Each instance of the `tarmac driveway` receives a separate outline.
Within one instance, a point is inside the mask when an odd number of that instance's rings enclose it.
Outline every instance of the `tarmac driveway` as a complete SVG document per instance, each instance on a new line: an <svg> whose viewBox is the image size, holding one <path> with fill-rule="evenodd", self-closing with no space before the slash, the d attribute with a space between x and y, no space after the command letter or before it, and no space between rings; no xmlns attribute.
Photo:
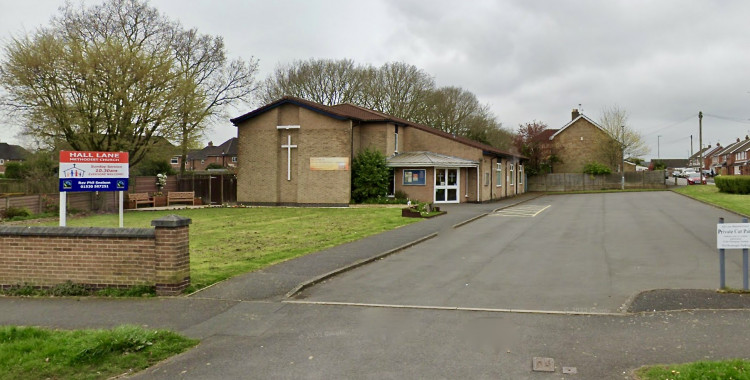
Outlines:
<svg viewBox="0 0 750 380"><path fill-rule="evenodd" d="M739 222L738 216L669 192L642 192L544 196L507 210L495 213L379 261L342 274L309 289L296 298L306 302L367 304L437 307L571 312L576 313L617 313L637 292L653 289L716 289L719 283L718 260L715 237L718 218L725 217L727 222ZM727 257L727 286L740 288L742 283L740 253L728 252Z"/></svg>

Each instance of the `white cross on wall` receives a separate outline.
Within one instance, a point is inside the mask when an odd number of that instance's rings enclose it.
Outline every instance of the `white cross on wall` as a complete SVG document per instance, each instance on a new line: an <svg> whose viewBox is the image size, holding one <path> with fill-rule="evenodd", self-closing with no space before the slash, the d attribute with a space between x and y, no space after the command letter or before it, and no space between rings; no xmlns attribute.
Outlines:
<svg viewBox="0 0 750 380"><path fill-rule="evenodd" d="M287 161L288 167L287 180L290 181L291 179L291 149L293 148L297 148L297 145L292 145L291 142L291 135L288 135L288 139L287 144L283 144L281 145L282 149L287 149L287 156L288 154Z"/></svg>

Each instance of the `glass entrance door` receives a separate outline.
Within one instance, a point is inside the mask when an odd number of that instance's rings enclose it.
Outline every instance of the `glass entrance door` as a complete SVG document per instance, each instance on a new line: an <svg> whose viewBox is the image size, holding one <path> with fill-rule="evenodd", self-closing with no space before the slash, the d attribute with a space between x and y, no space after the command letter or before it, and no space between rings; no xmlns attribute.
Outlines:
<svg viewBox="0 0 750 380"><path fill-rule="evenodd" d="M459 191L459 169L443 169L435 168L435 184L434 188L435 192L435 203L458 203L459 201L458 197Z"/></svg>

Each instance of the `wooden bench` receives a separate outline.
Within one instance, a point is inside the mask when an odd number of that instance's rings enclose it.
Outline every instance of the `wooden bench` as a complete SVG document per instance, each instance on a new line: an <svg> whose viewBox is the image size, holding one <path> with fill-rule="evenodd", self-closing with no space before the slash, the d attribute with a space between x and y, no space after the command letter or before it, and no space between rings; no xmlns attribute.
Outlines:
<svg viewBox="0 0 750 380"><path fill-rule="evenodd" d="M194 190L189 192L168 192L167 197L167 205L171 205L172 203L179 202L188 202L193 206L195 201Z"/></svg>
<svg viewBox="0 0 750 380"><path fill-rule="evenodd" d="M134 203L134 208L136 208L141 204L150 204L153 208L154 204L154 199L149 197L148 193L129 193L128 195L128 199L129 201Z"/></svg>

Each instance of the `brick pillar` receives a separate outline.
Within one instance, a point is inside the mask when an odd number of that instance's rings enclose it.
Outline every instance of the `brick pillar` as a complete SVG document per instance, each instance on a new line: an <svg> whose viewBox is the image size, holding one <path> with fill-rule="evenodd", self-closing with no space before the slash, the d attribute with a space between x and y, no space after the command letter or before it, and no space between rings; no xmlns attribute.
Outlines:
<svg viewBox="0 0 750 380"><path fill-rule="evenodd" d="M151 225L155 227L155 250L156 256L155 263L156 291L157 295L178 295L190 284L189 246L189 226L191 219L173 215L169 215L152 221Z"/></svg>

